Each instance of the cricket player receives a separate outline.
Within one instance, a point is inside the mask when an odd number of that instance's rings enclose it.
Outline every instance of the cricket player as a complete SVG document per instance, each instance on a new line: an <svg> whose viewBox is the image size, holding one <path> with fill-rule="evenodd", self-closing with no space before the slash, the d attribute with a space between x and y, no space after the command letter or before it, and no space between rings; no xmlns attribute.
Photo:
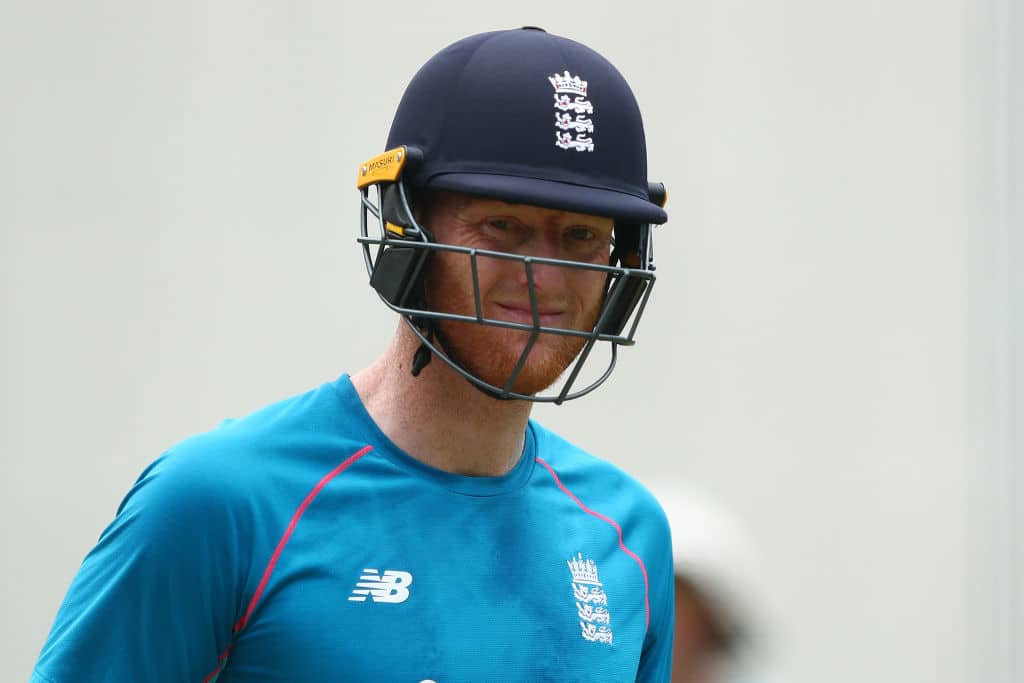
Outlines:
<svg viewBox="0 0 1024 683"><path fill-rule="evenodd" d="M643 125L636 101L624 78L606 59L584 45L533 27L474 35L446 47L418 70L398 106L384 151L358 167L361 248L376 297L397 313L398 325L391 343L371 366L172 446L143 472L75 576L33 673L35 683L389 681L406 683L506 681L669 682L673 636L673 566L668 524L659 504L636 480L529 419L533 403L573 401L596 388L611 373L619 346L630 345L653 282L651 225L666 222L663 186L648 183Z"/></svg>

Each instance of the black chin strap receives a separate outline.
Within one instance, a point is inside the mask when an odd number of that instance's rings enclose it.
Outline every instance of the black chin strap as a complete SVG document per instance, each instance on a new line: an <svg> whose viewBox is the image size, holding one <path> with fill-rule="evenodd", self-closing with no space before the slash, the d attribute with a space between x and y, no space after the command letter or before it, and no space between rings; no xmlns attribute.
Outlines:
<svg viewBox="0 0 1024 683"><path fill-rule="evenodd" d="M413 377L417 377L423 369L431 362L433 355L431 350L426 343L422 342L413 355L411 371ZM433 319L427 319L423 325L428 341L434 342L435 325Z"/></svg>

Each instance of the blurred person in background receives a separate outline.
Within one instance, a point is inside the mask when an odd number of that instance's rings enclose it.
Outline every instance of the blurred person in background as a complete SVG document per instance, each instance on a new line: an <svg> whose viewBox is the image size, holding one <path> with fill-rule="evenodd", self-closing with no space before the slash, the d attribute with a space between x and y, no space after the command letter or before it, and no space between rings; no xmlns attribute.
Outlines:
<svg viewBox="0 0 1024 683"><path fill-rule="evenodd" d="M663 482L651 488L664 507L669 520L672 536L675 583L675 629L671 683L767 683L774 680L766 675L766 608L754 543L739 520L717 502L681 482Z"/></svg>

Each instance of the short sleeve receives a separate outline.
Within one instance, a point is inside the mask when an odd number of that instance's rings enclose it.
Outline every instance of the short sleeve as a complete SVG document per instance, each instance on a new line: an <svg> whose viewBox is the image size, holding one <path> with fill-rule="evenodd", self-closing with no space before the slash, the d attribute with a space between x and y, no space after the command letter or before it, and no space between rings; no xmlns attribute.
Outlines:
<svg viewBox="0 0 1024 683"><path fill-rule="evenodd" d="M250 535L245 507L229 477L218 471L216 452L167 454L148 467L119 506L117 515L85 558L66 595L38 661L32 680L50 683L103 681L200 682L217 668L220 655L228 648L241 603L248 568L246 542Z"/></svg>
<svg viewBox="0 0 1024 683"><path fill-rule="evenodd" d="M649 547L647 564L648 568L650 620L645 638L636 680L641 683L668 683L671 677L672 654L674 630L674 575L670 534L667 520L660 506L652 498L651 503L655 509L648 517L652 526L653 541Z"/></svg>

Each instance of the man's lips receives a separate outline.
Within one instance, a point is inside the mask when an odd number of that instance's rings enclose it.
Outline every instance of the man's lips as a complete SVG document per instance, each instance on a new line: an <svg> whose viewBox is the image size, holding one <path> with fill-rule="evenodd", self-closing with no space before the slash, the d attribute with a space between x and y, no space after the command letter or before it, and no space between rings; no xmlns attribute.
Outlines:
<svg viewBox="0 0 1024 683"><path fill-rule="evenodd" d="M498 318L511 322L533 323L533 312L529 304L502 303L496 303ZM560 320L564 314L563 309L539 305L538 310L539 321L542 326L548 326Z"/></svg>

